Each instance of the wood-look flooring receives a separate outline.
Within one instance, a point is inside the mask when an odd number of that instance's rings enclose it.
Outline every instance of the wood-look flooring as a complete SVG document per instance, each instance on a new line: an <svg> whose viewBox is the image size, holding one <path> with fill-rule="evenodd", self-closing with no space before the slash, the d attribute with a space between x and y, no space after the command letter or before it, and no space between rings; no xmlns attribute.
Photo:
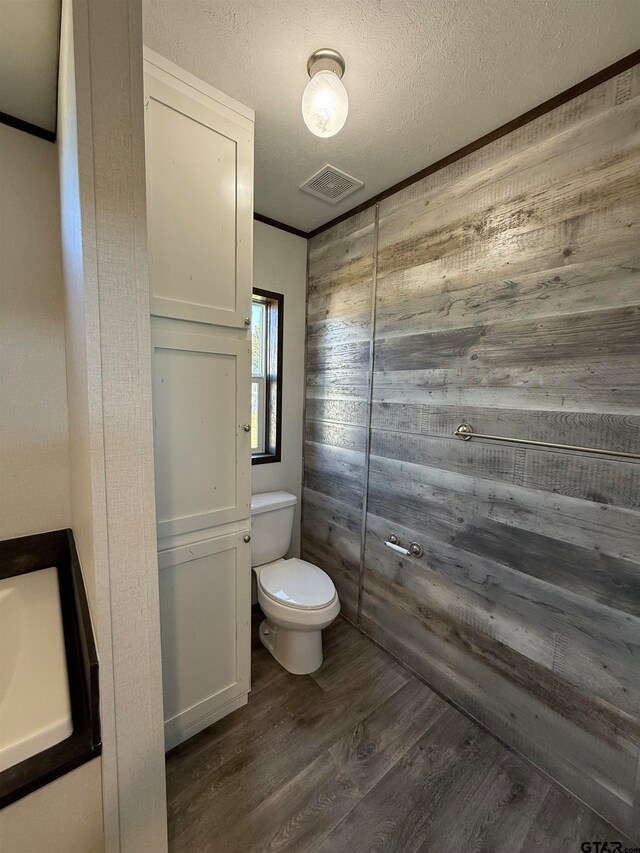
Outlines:
<svg viewBox="0 0 640 853"><path fill-rule="evenodd" d="M324 634L325 661L320 669L310 676L296 677L285 672L259 643L254 629L252 691L247 705L169 753L167 767L170 850L174 853L257 853L261 851L344 853L463 853L470 850L491 853L577 853L583 841L623 840L619 833L559 789L444 700L341 617Z"/></svg>

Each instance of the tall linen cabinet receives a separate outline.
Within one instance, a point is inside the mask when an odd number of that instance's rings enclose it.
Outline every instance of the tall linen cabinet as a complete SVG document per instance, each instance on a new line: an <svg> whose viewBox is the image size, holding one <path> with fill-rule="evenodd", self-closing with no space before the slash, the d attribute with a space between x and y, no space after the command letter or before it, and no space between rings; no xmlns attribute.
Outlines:
<svg viewBox="0 0 640 853"><path fill-rule="evenodd" d="M253 112L145 48L145 121L153 386L156 497L166 748L171 748L245 703L250 687L250 338L253 206Z"/></svg>

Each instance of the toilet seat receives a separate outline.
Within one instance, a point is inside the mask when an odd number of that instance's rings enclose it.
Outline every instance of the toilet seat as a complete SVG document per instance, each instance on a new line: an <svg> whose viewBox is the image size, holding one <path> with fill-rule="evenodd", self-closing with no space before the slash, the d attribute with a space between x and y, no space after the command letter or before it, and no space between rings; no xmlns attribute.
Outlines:
<svg viewBox="0 0 640 853"><path fill-rule="evenodd" d="M295 558L279 560L261 567L257 577L260 590L270 599L282 606L305 610L316 610L327 607L335 600L337 594L332 581L323 570L309 562Z"/></svg>

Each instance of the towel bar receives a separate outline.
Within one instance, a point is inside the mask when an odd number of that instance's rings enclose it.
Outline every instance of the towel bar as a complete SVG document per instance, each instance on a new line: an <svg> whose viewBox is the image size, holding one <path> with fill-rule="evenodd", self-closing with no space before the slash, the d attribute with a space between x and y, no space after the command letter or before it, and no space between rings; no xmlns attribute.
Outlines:
<svg viewBox="0 0 640 853"><path fill-rule="evenodd" d="M557 449L578 451L630 459L640 460L640 454L605 449L582 446L563 444L543 441L524 439L486 434L475 432L469 423L460 423L456 429L454 435L465 441L475 438L479 438L513 443L524 444L530 446L548 447Z"/></svg>

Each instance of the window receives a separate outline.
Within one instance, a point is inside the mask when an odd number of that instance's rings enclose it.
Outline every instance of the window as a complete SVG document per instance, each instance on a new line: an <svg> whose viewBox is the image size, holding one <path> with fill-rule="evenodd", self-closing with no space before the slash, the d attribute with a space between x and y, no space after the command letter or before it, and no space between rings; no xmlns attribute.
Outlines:
<svg viewBox="0 0 640 853"><path fill-rule="evenodd" d="M282 372L282 351L284 296L259 289L254 289L252 304L252 374L251 401L251 428L252 462L258 464L269 462L279 462L281 457L281 425L282 417L281 394Z"/></svg>

